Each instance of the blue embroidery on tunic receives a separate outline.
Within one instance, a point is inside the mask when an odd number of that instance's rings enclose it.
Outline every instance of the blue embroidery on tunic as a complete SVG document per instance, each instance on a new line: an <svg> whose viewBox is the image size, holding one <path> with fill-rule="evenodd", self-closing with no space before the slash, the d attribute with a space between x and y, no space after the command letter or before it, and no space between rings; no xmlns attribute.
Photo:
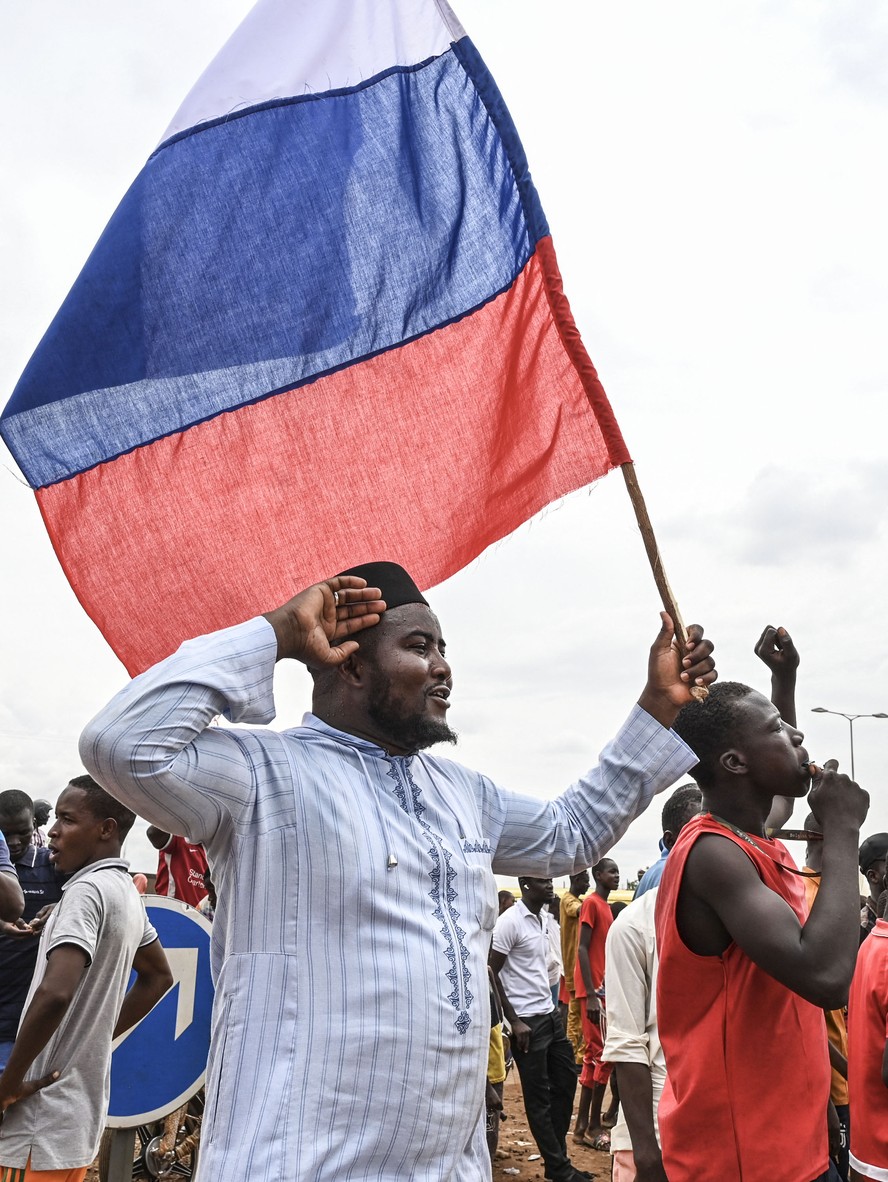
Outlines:
<svg viewBox="0 0 888 1182"><path fill-rule="evenodd" d="M405 786L400 777L395 763L391 761L387 774L393 779L395 786L395 794L402 810L408 813L412 813L424 828L428 829L428 824L421 819L426 807L422 800L420 791L410 775L408 765L404 765L409 786L411 790L411 803L408 802Z"/></svg>
<svg viewBox="0 0 888 1182"><path fill-rule="evenodd" d="M459 1012L455 1025L460 1034L465 1034L473 1021L468 1011L475 999L468 985L472 977L468 965L469 951L464 942L466 933L459 924L460 913L455 906L458 896L454 885L458 874L451 864L451 854L446 848L441 837L433 831L422 815L425 811L420 789L413 779L407 761L402 765L411 796L409 803L405 786L399 774L399 767L392 761L389 765L388 774L394 781L396 797L401 808L406 812L413 815L432 840L428 850L433 864L429 876L433 885L428 895L435 904L433 915L441 924L440 931L445 940L444 954L450 966L445 975L452 988L446 999ZM483 842L487 848L468 849L469 842L465 847L467 852L490 853L489 843Z"/></svg>
<svg viewBox="0 0 888 1182"><path fill-rule="evenodd" d="M492 854L492 850L489 841L485 839L481 841L470 841L464 838L463 843L463 849L465 853L471 853Z"/></svg>
<svg viewBox="0 0 888 1182"><path fill-rule="evenodd" d="M390 762L387 773L390 778L394 781L394 791L399 804L403 811L409 814L411 810L408 805L406 791L403 783L398 775L397 770L394 764Z"/></svg>

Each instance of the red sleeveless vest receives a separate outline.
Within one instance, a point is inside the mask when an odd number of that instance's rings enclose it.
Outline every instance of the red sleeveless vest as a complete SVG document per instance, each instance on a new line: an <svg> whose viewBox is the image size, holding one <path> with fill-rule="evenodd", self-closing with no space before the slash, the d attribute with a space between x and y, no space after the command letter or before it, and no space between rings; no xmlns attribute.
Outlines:
<svg viewBox="0 0 888 1182"><path fill-rule="evenodd" d="M659 1032L669 1073L658 1113L664 1166L670 1182L740 1182L811 1182L828 1169L826 1116L831 1087L824 1014L758 967L732 942L722 956L698 956L689 950L678 934L675 911L688 854L699 835L710 832L736 844L749 857L765 885L785 899L803 924L807 915L803 878L780 867L794 864L783 843L755 837L758 851L706 814L684 826L666 862L657 900L656 929L659 963L657 998Z"/></svg>

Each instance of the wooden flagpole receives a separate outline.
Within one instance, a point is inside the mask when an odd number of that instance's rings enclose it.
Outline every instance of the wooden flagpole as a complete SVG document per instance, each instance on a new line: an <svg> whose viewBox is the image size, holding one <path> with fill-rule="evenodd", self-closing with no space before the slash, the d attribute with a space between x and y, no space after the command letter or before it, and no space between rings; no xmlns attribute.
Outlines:
<svg viewBox="0 0 888 1182"><path fill-rule="evenodd" d="M634 465L631 461L620 465L630 499L634 510L648 558L664 609L672 618L676 637L682 646L687 640L687 632L673 592L667 578L644 498L637 480ZM692 686L690 690L692 696L700 701L708 697L708 689L704 686Z"/></svg>

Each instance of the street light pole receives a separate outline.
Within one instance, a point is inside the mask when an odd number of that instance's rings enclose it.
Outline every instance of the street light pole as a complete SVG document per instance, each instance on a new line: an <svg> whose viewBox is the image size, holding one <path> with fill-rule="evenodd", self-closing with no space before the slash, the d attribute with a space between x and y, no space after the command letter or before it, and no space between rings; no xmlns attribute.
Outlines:
<svg viewBox="0 0 888 1182"><path fill-rule="evenodd" d="M850 745L851 773L851 780L855 779L854 753L853 736L853 725L856 720L860 718L875 718L884 719L888 718L888 713L881 712L870 714L855 714L851 715L843 712L836 711L821 707L812 708L812 712L833 714L845 718L849 723Z"/></svg>

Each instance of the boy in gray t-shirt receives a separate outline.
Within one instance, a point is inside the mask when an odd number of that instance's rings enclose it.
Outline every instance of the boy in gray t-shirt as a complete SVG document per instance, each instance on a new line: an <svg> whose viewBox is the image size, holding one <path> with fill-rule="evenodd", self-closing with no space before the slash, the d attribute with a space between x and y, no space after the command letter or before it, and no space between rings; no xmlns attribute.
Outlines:
<svg viewBox="0 0 888 1182"><path fill-rule="evenodd" d="M24 1182L38 1182L46 1172L68 1170L66 1182L80 1182L97 1151L108 1103L112 1039L142 1019L173 984L166 957L120 855L122 843L136 815L114 799L87 775L72 780L56 804L56 819L48 834L51 858L58 870L72 875L42 933L38 962L10 1059L0 1078L0 1110L4 1112L0 1135L0 1169L25 1169ZM131 990L125 992L131 968L138 974Z"/></svg>

